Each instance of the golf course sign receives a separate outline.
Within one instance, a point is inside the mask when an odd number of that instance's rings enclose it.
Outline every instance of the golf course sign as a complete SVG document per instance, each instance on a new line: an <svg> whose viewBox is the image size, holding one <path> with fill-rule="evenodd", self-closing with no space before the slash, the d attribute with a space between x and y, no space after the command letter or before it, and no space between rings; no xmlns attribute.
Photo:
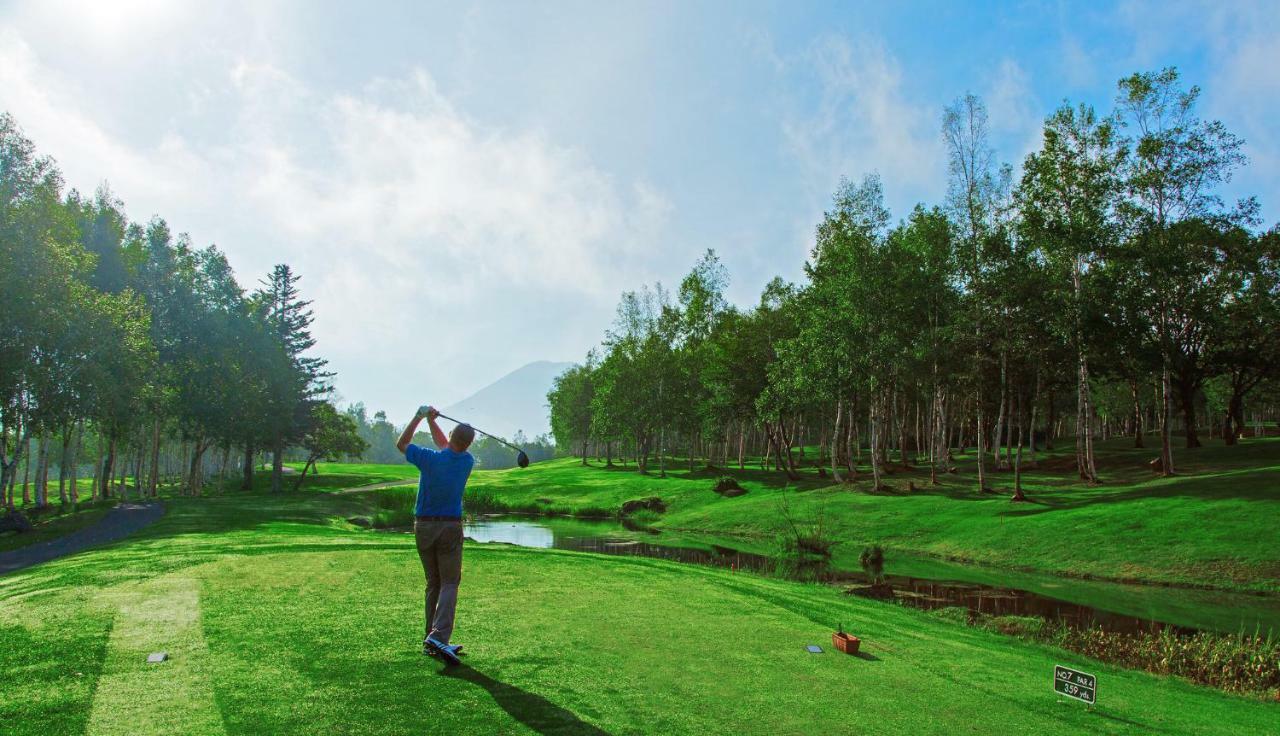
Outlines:
<svg viewBox="0 0 1280 736"><path fill-rule="evenodd" d="M1096 698L1096 677L1092 675L1055 664L1054 677L1054 690L1059 694L1082 701L1091 705L1095 704Z"/></svg>

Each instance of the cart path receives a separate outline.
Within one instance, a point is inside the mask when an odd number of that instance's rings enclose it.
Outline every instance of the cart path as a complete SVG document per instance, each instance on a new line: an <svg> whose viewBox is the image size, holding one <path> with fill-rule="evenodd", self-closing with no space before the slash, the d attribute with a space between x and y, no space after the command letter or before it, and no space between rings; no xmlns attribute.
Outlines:
<svg viewBox="0 0 1280 736"><path fill-rule="evenodd" d="M349 488L333 492L339 494L355 493L396 487L416 486L419 482L417 478L407 478L403 479L376 483L374 484Z"/></svg>
<svg viewBox="0 0 1280 736"><path fill-rule="evenodd" d="M120 503L95 523L59 538L0 553L0 575L4 575L27 567L76 553L88 548L112 542L133 534L160 519L166 511L161 503L155 501L147 503Z"/></svg>

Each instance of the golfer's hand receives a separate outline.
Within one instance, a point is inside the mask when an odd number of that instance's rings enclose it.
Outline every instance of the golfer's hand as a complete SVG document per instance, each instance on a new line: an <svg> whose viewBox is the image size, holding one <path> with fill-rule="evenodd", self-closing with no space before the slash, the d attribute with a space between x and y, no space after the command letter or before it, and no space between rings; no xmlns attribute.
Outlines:
<svg viewBox="0 0 1280 736"><path fill-rule="evenodd" d="M426 416L429 420L433 420L439 416L441 413L432 406L426 407L427 411Z"/></svg>
<svg viewBox="0 0 1280 736"><path fill-rule="evenodd" d="M431 412L434 411L433 407L426 405L422 405L417 409L416 416L419 419L425 418L429 417Z"/></svg>

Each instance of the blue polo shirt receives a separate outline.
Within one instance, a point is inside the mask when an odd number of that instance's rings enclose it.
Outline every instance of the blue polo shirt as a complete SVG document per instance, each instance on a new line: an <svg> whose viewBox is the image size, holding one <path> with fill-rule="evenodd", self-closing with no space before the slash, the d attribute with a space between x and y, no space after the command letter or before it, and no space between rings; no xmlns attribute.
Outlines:
<svg viewBox="0 0 1280 736"><path fill-rule="evenodd" d="M415 444L408 444L405 454L406 460L421 470L415 509L415 516L437 516L462 517L462 498L466 482L474 465L474 457L468 452L457 452L450 448L439 450L421 447Z"/></svg>

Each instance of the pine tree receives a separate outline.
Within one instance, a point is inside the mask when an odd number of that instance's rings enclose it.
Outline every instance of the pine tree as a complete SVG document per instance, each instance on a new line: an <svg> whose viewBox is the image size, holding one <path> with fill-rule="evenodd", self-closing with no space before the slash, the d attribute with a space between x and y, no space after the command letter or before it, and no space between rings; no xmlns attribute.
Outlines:
<svg viewBox="0 0 1280 736"><path fill-rule="evenodd" d="M275 266L258 295L260 313L270 334L281 352L271 379L271 415L268 420L270 442L273 459L271 490L276 493L282 490L282 473L283 453L286 447L305 433L314 404L332 390L327 381L333 374L325 370L328 361L304 354L316 344L309 329L314 320L309 300L302 299L298 287L299 277L284 263Z"/></svg>

